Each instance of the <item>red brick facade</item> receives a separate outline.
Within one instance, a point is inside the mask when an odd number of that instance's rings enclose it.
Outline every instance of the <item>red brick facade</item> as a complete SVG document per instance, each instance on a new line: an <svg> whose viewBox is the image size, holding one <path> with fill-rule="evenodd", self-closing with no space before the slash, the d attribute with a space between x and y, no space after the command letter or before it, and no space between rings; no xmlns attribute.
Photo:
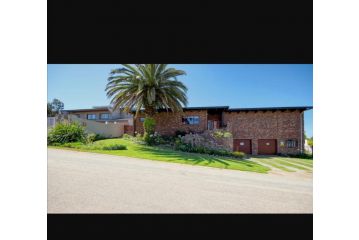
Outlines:
<svg viewBox="0 0 359 240"><path fill-rule="evenodd" d="M181 131L192 132L202 132L206 130L207 126L207 111L203 110L195 110L193 111L185 111L181 113L165 112L161 112L156 114L154 118L156 122L156 131L162 135L174 135L177 130ZM182 123L182 118L187 116L199 116L199 124L194 125L190 125ZM135 131L139 133L143 134L143 122L140 121L141 118L145 116L139 115L135 122Z"/></svg>
<svg viewBox="0 0 359 240"><path fill-rule="evenodd" d="M284 154L295 154L300 153L304 145L304 126L303 113L298 110L296 111L265 111L253 112L255 111L243 112L224 112L223 117L223 121L227 126L227 130L231 132L233 136L233 139L251 139L252 143L252 154L258 154L258 139L275 139L277 142L277 153ZM296 147L287 147L287 140L294 140L297 142Z"/></svg>
<svg viewBox="0 0 359 240"><path fill-rule="evenodd" d="M281 154L296 154L301 153L304 148L304 128L303 111L299 110L253 111L227 111L223 111L219 120L226 126L226 130L232 133L234 139L251 139L251 151L254 155L258 154L258 139L267 139L276 140L276 153ZM205 110L187 110L181 113L163 112L157 113L155 117L156 123L156 131L162 135L174 135L177 130L189 132L202 132L207 130L207 120L218 119L218 115L214 117ZM190 125L182 123L182 117L187 116L199 116L200 120L198 125ZM140 118L145 116L138 116L135 122L135 131L142 134L143 132L143 122L140 121ZM294 147L287 144L287 140L295 140L296 143Z"/></svg>

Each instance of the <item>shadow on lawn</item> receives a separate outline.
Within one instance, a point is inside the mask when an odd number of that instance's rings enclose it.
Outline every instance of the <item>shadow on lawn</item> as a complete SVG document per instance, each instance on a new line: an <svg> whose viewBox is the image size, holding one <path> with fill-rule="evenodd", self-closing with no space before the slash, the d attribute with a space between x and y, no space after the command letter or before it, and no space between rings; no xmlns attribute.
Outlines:
<svg viewBox="0 0 359 240"><path fill-rule="evenodd" d="M235 160L230 158L224 157L219 158L219 157L211 155L207 155L196 153L190 153L178 151L173 150L169 149L156 148L143 146L139 146L135 149L144 152L149 153L158 157L168 157L167 160L170 161L175 162L179 160L195 165L204 165L206 166L212 164L218 164L223 166L223 168L228 168L231 164L235 165L236 164L240 164L250 168L256 167L261 165L254 162L250 162L247 160L240 160L242 159Z"/></svg>
<svg viewBox="0 0 359 240"><path fill-rule="evenodd" d="M289 159L300 160L311 162L313 161L313 159L303 158L298 158L286 156L276 155L255 155L257 156L252 156L253 158L262 159L286 159L291 160Z"/></svg>

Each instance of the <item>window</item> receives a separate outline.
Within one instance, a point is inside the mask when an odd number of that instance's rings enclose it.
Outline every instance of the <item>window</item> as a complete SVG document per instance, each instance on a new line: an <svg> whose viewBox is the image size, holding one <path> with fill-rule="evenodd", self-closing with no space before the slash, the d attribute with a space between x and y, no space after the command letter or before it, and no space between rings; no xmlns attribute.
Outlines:
<svg viewBox="0 0 359 240"><path fill-rule="evenodd" d="M87 114L87 119L90 120L95 120L96 118L96 114Z"/></svg>
<svg viewBox="0 0 359 240"><path fill-rule="evenodd" d="M100 115L100 119L109 119L110 116L109 113L101 113Z"/></svg>
<svg viewBox="0 0 359 240"><path fill-rule="evenodd" d="M190 116L186 117L183 117L182 119L182 123L190 125L195 125L199 124L199 120L200 120L199 116Z"/></svg>
<svg viewBox="0 0 359 240"><path fill-rule="evenodd" d="M297 140L293 139L289 139L291 140L287 140L286 143L287 148L293 148L297 147Z"/></svg>
<svg viewBox="0 0 359 240"><path fill-rule="evenodd" d="M145 118L143 117L139 118L140 123L141 122L144 122Z"/></svg>

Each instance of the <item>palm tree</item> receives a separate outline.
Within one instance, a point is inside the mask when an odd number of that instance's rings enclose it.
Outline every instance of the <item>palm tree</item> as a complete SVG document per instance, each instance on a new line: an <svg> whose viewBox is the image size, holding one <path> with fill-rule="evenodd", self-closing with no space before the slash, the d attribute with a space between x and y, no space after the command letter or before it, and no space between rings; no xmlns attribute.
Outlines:
<svg viewBox="0 0 359 240"><path fill-rule="evenodd" d="M136 64L132 65L128 64L122 64L123 68L115 69L111 71L106 88L107 96L111 99L111 103L114 109L122 108L127 113L132 110L136 110L136 118L141 109L144 110L146 117L151 117L156 113L158 109L164 109L174 111L182 111L182 105L187 106L187 96L186 98L187 87L181 82L177 80L177 77L187 74L184 71L173 68L167 68L167 64Z"/></svg>

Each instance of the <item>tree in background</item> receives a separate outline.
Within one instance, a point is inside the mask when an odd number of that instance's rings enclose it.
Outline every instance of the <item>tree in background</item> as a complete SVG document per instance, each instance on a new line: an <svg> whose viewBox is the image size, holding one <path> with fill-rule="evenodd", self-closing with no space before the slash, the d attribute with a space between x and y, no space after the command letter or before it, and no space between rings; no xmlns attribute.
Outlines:
<svg viewBox="0 0 359 240"><path fill-rule="evenodd" d="M312 149L313 151L313 137L309 138L307 138L307 142L308 144Z"/></svg>
<svg viewBox="0 0 359 240"><path fill-rule="evenodd" d="M61 115L62 112L61 112L64 108L64 103L58 99L57 100L56 98L51 101L53 102L48 102L47 105L47 116L49 117L53 117L57 115Z"/></svg>
<svg viewBox="0 0 359 240"><path fill-rule="evenodd" d="M47 105L47 117L54 117L55 115L52 109L52 107L51 103L48 102Z"/></svg>

